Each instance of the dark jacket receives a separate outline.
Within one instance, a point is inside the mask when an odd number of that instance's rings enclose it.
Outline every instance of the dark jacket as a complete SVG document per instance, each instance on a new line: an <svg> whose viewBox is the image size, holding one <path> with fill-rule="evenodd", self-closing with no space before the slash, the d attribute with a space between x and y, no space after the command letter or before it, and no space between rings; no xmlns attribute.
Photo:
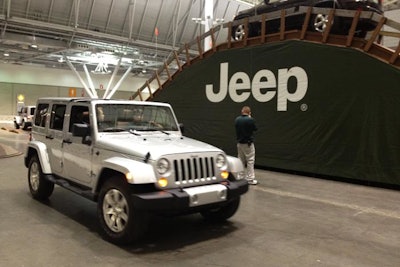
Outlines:
<svg viewBox="0 0 400 267"><path fill-rule="evenodd" d="M235 120L235 125L237 141L239 143L250 143L254 142L254 132L257 131L255 120L251 117L247 115L239 115Z"/></svg>

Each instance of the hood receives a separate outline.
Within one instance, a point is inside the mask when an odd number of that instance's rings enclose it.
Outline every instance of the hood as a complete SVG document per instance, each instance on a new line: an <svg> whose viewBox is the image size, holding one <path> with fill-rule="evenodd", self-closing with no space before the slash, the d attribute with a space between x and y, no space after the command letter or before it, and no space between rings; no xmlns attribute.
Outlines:
<svg viewBox="0 0 400 267"><path fill-rule="evenodd" d="M223 151L206 143L182 136L173 134L167 135L163 133L147 133L139 136L129 133L108 133L100 135L95 145L98 148L114 151L124 154L128 154L134 156L143 157L148 153L150 153L152 159L156 159L163 155L184 153L219 152Z"/></svg>

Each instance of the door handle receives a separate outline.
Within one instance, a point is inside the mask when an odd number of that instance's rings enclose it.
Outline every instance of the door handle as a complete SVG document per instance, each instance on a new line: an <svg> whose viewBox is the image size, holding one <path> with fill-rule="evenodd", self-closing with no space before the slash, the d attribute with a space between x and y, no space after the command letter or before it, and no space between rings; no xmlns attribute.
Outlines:
<svg viewBox="0 0 400 267"><path fill-rule="evenodd" d="M46 139L53 139L55 138L51 135L46 135L46 137L45 135Z"/></svg>
<svg viewBox="0 0 400 267"><path fill-rule="evenodd" d="M68 139L64 139L63 142L64 143L71 144L72 142L72 141Z"/></svg>

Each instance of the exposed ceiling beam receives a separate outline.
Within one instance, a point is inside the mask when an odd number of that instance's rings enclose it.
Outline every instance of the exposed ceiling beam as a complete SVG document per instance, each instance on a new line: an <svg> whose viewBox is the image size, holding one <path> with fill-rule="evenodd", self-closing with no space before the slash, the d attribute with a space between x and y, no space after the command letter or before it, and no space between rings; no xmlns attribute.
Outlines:
<svg viewBox="0 0 400 267"><path fill-rule="evenodd" d="M111 6L110 6L107 18L105 29L104 31L107 32L108 30L111 18L114 7L114 0L111 0Z"/></svg>
<svg viewBox="0 0 400 267"><path fill-rule="evenodd" d="M51 22L50 21L52 17L54 4L54 0L51 0L51 1L48 14L47 22Z"/></svg>
<svg viewBox="0 0 400 267"><path fill-rule="evenodd" d="M96 0L93 0L90 8L90 12L88 18L86 29L89 29L89 27L91 24L93 15L94 9L96 2Z"/></svg>
<svg viewBox="0 0 400 267"><path fill-rule="evenodd" d="M138 36L140 36L142 33L143 24L145 20L145 17L147 12L149 1L150 0L146 0L145 9L144 7L144 12L142 14L140 21L138 32Z"/></svg>

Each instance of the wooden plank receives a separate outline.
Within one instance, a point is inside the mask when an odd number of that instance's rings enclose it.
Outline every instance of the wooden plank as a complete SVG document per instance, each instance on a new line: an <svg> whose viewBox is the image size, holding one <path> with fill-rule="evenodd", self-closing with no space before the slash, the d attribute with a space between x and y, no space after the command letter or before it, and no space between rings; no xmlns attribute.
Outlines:
<svg viewBox="0 0 400 267"><path fill-rule="evenodd" d="M140 101L143 101L143 98L141 92L143 91L140 89L139 88L138 93Z"/></svg>
<svg viewBox="0 0 400 267"><path fill-rule="evenodd" d="M303 23L302 29L301 31L300 40L303 40L305 37L309 25L312 12L312 7L309 7L307 10L307 11L304 22Z"/></svg>
<svg viewBox="0 0 400 267"><path fill-rule="evenodd" d="M384 24L386 19L385 17L382 17L379 22L377 26L373 32L364 49L365 52L369 51L373 43L374 43L378 36L380 31Z"/></svg>
<svg viewBox="0 0 400 267"><path fill-rule="evenodd" d="M174 56L177 64L179 68L179 71L182 71L182 66L179 60L178 55L176 51L174 51Z"/></svg>
<svg viewBox="0 0 400 267"><path fill-rule="evenodd" d="M399 59L400 49L400 42L399 40L399 44L396 50L391 57L389 61L390 64L394 64L396 61L398 57Z"/></svg>
<svg viewBox="0 0 400 267"><path fill-rule="evenodd" d="M261 25L261 43L265 43L266 39L266 15L265 12L262 16Z"/></svg>
<svg viewBox="0 0 400 267"><path fill-rule="evenodd" d="M227 45L228 49L231 48L232 36L232 22L231 20L228 24L228 34Z"/></svg>
<svg viewBox="0 0 400 267"><path fill-rule="evenodd" d="M213 52L216 52L217 51L216 46L216 42L214 32L214 28L211 28L211 34L212 46Z"/></svg>
<svg viewBox="0 0 400 267"><path fill-rule="evenodd" d="M189 51L189 47L188 44L185 44L186 59L186 63L189 67L191 64L191 60Z"/></svg>
<svg viewBox="0 0 400 267"><path fill-rule="evenodd" d="M150 95L150 99L154 98L153 97L153 93L152 93L149 81L147 79L146 84Z"/></svg>
<svg viewBox="0 0 400 267"><path fill-rule="evenodd" d="M249 17L246 17L244 24L245 30L244 28L245 33L243 37L244 37L243 40L243 46L247 46L247 41L249 33Z"/></svg>
<svg viewBox="0 0 400 267"><path fill-rule="evenodd" d="M285 36L285 22L286 10L281 10L280 27L280 40L284 40Z"/></svg>
<svg viewBox="0 0 400 267"><path fill-rule="evenodd" d="M333 17L334 19L335 10L333 9L331 9L328 16L328 22L327 26L324 31L323 34L323 36L322 43L326 43L329 36L332 25Z"/></svg>
<svg viewBox="0 0 400 267"><path fill-rule="evenodd" d="M158 90L162 89L162 86L160 78L158 72L156 72L156 78L158 85L159 89L158 87Z"/></svg>
<svg viewBox="0 0 400 267"><path fill-rule="evenodd" d="M202 50L200 37L197 37L197 42L199 55L202 60L203 57L203 50Z"/></svg>
<svg viewBox="0 0 400 267"><path fill-rule="evenodd" d="M361 12L359 9L355 14L354 18L353 16L352 24L351 26L347 37L346 44L347 47L351 46L354 36L358 22L360 17Z"/></svg>
<svg viewBox="0 0 400 267"><path fill-rule="evenodd" d="M168 66L166 62L164 62L164 67L166 72L167 72L169 82L170 81L172 81L172 77L169 71Z"/></svg>

